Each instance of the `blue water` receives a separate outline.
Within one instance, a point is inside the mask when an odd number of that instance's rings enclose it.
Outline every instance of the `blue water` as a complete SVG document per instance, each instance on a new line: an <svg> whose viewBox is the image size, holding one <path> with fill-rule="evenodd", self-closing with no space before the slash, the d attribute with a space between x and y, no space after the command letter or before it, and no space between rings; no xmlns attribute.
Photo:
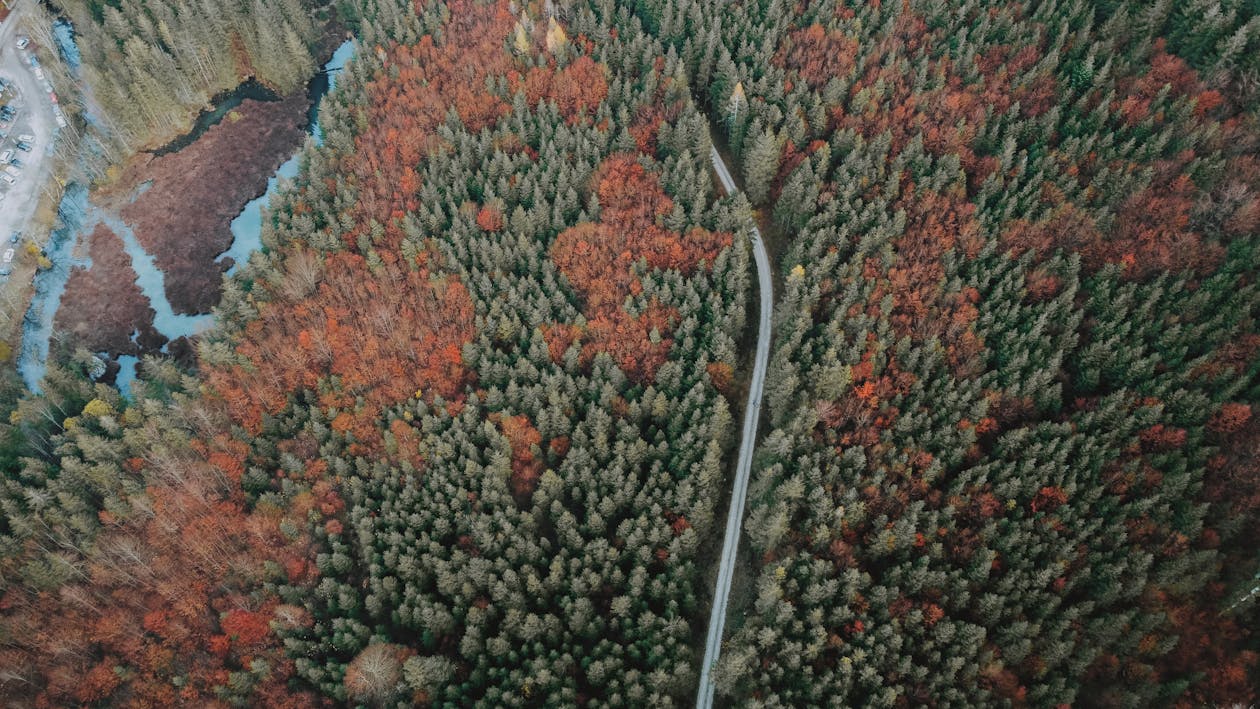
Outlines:
<svg viewBox="0 0 1260 709"><path fill-rule="evenodd" d="M76 266L90 267L90 261L73 258L73 250L88 214L88 189L77 183L71 183L66 189L58 209L58 223L47 245L47 255L53 266L37 273L34 278L34 292L30 306L24 318L22 344L18 362L18 369L27 387L33 391L39 391L39 383L45 374L54 320L72 268Z"/></svg>
<svg viewBox="0 0 1260 709"><path fill-rule="evenodd" d="M76 42L73 24L67 18L60 18L53 23L53 36L59 52L74 78L79 79L79 88L82 94L81 110L84 121L103 134L108 132L106 126L97 114L90 87L81 77L81 54ZM90 150L99 155L101 150L97 136L91 136L91 139L84 142L84 150Z"/></svg>
<svg viewBox="0 0 1260 709"><path fill-rule="evenodd" d="M128 204L134 204L137 200L141 196L154 186L154 181L151 179L145 181L138 186L130 196L128 199Z"/></svg>
<svg viewBox="0 0 1260 709"><path fill-rule="evenodd" d="M130 398L131 394L131 387L136 377L136 371L139 359L133 355L122 355L117 358L120 368L116 376L115 383L121 394L125 397Z"/></svg>
<svg viewBox="0 0 1260 709"><path fill-rule="evenodd" d="M214 322L212 314L188 315L175 313L167 298L164 283L164 274L156 265L154 257L143 249L130 226L114 215L101 213L100 220L123 240L125 253L130 257L132 269L137 273L136 283L155 311L154 326L157 331L169 340L196 335L212 327Z"/></svg>
<svg viewBox="0 0 1260 709"><path fill-rule="evenodd" d="M53 36L62 57L69 68L76 73L81 65L81 56L75 40L73 25L67 20L62 18L53 22Z"/></svg>
<svg viewBox="0 0 1260 709"><path fill-rule="evenodd" d="M355 49L353 42L348 40L338 47L329 61L323 68L328 77L328 93L335 89L338 74L343 71L346 65L353 56ZM324 138L317 114L312 133L315 138L317 144L322 145Z"/></svg>
<svg viewBox="0 0 1260 709"><path fill-rule="evenodd" d="M35 293L24 321L22 344L18 368L27 387L36 392L45 373L55 317L73 267L90 268L90 260L73 258L73 248L82 235L89 233L101 222L120 237L137 277L135 281L155 312L154 328L169 340L196 335L214 326L213 314L185 315L175 313L165 293L163 272L156 266L154 258L143 249L130 226L115 216L103 212L89 203L87 189L73 182L67 189L59 208L59 225L54 231L49 243L47 255L54 266L37 274L34 281ZM124 362L124 371L118 376L129 386L135 370L134 363L129 366Z"/></svg>
<svg viewBox="0 0 1260 709"><path fill-rule="evenodd" d="M279 167L277 171L268 181L266 191L259 197L247 203L240 214L231 223L230 228L234 238L228 249L215 258L217 262L229 257L235 262L227 271L228 276L234 275L240 266L246 263L250 255L261 246L261 237L264 207L268 206L270 198L276 191L281 178L292 179L298 172L298 158L296 154Z"/></svg>
<svg viewBox="0 0 1260 709"><path fill-rule="evenodd" d="M102 222L120 237L137 277L135 281L155 312L154 328L169 340L196 335L214 326L213 314L185 315L173 312L164 287L164 274L156 265L154 258L143 249L130 226L115 215L105 213L89 203L87 189L77 184L70 184L59 207L59 223L50 240L47 254L54 267L35 275L35 293L25 319L18 368L27 387L36 392L45 373L54 319L73 266L89 267L90 261L73 259L73 249L81 234L88 233ZM228 272L233 273L261 244L262 211L282 180L291 180L298 172L298 156L296 152L269 180L266 193L248 204L232 223L233 243L218 259L231 256L237 263ZM55 27L57 41L68 64L76 68L79 58L71 27L67 21ZM353 55L355 46L348 40L338 48L323 70L328 73L330 90L335 85L336 75ZM137 357L128 355L117 358L122 368L116 378L120 391L128 395L136 374ZM310 130L317 145L323 143L317 111Z"/></svg>
<svg viewBox="0 0 1260 709"><path fill-rule="evenodd" d="M281 165L269 180L264 194L248 203L230 225L233 240L228 249L215 258L217 262L229 257L233 259L233 265L226 271L229 276L234 275L239 268L248 261L250 254L262 247L261 238L264 208L269 205L271 197L279 187L281 179L290 180L297 176L300 150ZM328 92L335 88L337 76L354 54L353 41L346 41L338 48L324 68L329 80ZM317 112L311 128L311 133L317 145L323 145L323 135Z"/></svg>

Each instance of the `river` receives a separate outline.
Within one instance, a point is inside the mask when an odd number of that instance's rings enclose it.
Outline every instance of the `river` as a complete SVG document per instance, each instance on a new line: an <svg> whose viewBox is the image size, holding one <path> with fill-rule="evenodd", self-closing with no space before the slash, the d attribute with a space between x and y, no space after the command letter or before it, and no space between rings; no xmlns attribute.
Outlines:
<svg viewBox="0 0 1260 709"><path fill-rule="evenodd" d="M120 219L97 208L89 202L87 188L71 183L62 199L58 212L59 218L47 254L54 266L35 274L35 293L23 324L23 337L18 368L27 387L36 392L45 373L54 321L73 266L89 266L86 261L74 259L75 244L102 222L122 239L132 267L137 275L136 283L155 311L154 328L170 341L201 333L213 326L213 315L183 315L174 313L165 293L165 275L135 237L130 227ZM229 277L260 247L264 209L278 188L297 174L300 148L269 179L265 193L246 204L231 226L234 241L217 259L232 258L235 264L228 270ZM323 144L318 117L318 105L336 82L336 75L354 54L354 44L348 40L339 47L310 85L312 100L311 120L307 130L317 144ZM124 395L128 395L138 361L135 356L117 357L121 368L115 382ZM72 36L66 31L65 40L72 45Z"/></svg>
<svg viewBox="0 0 1260 709"><path fill-rule="evenodd" d="M164 145L151 151L153 155L160 156L179 151L195 142L210 128L222 120L229 112L242 104L245 100L268 101L278 101L281 97L252 78L230 90L222 92L211 99L212 107L201 112L194 120L192 128L186 133Z"/></svg>
<svg viewBox="0 0 1260 709"><path fill-rule="evenodd" d="M23 333L18 364L18 368L27 387L33 391L38 391L38 385L44 374L53 330L53 322L73 266L90 266L86 260L74 259L74 247L88 214L88 190L81 185L72 184L67 187L59 206L57 221L47 248L47 255L53 267L38 272L34 279L34 293L23 322Z"/></svg>
<svg viewBox="0 0 1260 709"><path fill-rule="evenodd" d="M229 248L217 257L216 262L231 257L234 263L227 271L229 276L233 275L239 266L247 262L249 255L261 247L261 238L263 210L278 187L281 179L291 179L297 175L300 150L282 165L269 180L264 194L248 203L231 224L233 241ZM346 41L338 48L324 68L322 75L313 80L312 85L323 89L312 100L313 113L308 132L314 137L316 144L323 145L323 136L318 117L318 107L323 95L335 87L337 75L353 55L355 45L350 41ZM322 87L315 83L322 76L328 78Z"/></svg>

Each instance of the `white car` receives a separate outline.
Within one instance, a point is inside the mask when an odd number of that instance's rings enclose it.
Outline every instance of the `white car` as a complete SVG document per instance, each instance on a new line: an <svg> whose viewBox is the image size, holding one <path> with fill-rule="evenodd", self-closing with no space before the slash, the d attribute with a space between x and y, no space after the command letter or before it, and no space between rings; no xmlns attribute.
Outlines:
<svg viewBox="0 0 1260 709"><path fill-rule="evenodd" d="M12 262L15 252L14 248L9 248L4 251L3 257L3 261L6 265Z"/></svg>
<svg viewBox="0 0 1260 709"><path fill-rule="evenodd" d="M25 142L32 143L35 141L35 136L28 134L22 134L17 137L17 141L21 142Z"/></svg>
<svg viewBox="0 0 1260 709"><path fill-rule="evenodd" d="M29 40L26 36L21 36L16 40L16 45L18 49L25 49L29 44Z"/></svg>
<svg viewBox="0 0 1260 709"><path fill-rule="evenodd" d="M10 175L15 178L20 176L21 172L16 166L9 165L4 168L4 173Z"/></svg>
<svg viewBox="0 0 1260 709"><path fill-rule="evenodd" d="M0 164L8 164L10 160L14 157L14 152L11 148L0 153Z"/></svg>
<svg viewBox="0 0 1260 709"><path fill-rule="evenodd" d="M15 183L16 179L12 176L6 173L0 173L0 180L2 180L6 183L11 185Z"/></svg>
<svg viewBox="0 0 1260 709"><path fill-rule="evenodd" d="M42 81L45 77L42 68L36 66L33 70L34 75L37 79Z"/></svg>

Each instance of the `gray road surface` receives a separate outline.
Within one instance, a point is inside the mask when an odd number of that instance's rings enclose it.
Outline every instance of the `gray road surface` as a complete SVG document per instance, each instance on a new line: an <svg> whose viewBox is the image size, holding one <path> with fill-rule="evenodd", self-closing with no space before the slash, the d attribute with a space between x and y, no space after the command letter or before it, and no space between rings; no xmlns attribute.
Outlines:
<svg viewBox="0 0 1260 709"><path fill-rule="evenodd" d="M773 294L769 259L759 230L754 223L750 230L760 294L760 310L754 366L748 395L737 465L728 513L721 558L716 582L696 704L698 709L709 709L713 703L715 689L712 672L719 658L728 602L741 532L742 523L770 350ZM729 194L737 192L737 186L717 150L712 148L711 160L725 191Z"/></svg>
<svg viewBox="0 0 1260 709"><path fill-rule="evenodd" d="M17 89L17 97L13 102L18 114L12 125L2 130L9 135L0 142L0 151L13 150L23 163L22 173L14 185L0 182L0 191L3 195L0 205L0 240L6 242L11 231L24 231L38 204L40 192L48 178L51 161L49 151L55 126L51 103L48 93L36 78L31 67L15 44L19 31L16 26L26 4L18 2L17 7L0 26L0 75ZM16 151L16 135L29 134L35 137L32 151L28 153Z"/></svg>

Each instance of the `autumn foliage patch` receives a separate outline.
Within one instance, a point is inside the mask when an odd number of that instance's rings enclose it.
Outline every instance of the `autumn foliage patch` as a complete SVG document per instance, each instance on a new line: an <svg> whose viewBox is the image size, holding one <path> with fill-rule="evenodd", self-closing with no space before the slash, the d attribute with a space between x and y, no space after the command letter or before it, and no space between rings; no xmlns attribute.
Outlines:
<svg viewBox="0 0 1260 709"><path fill-rule="evenodd" d="M642 260L648 268L677 270L689 275L703 260L711 263L720 251L730 245L731 236L696 227L682 235L662 227L657 222L672 210L673 203L661 188L656 177L646 171L631 155L613 155L602 164L594 181L602 210L600 222L580 224L561 233L550 248L553 261L582 297L589 326L578 336L584 341L583 356L588 359L601 350L609 353L625 372L641 380L651 380L668 353L671 341L667 335L677 314L651 300L640 314L631 314L623 306L627 296L638 295L643 287L633 268Z"/></svg>
<svg viewBox="0 0 1260 709"><path fill-rule="evenodd" d="M346 419L333 421L333 428L353 433L358 441L369 446L380 439L376 418L382 407L410 398L417 390L452 400L460 394L470 375L462 363L461 347L472 335L472 305L466 290L455 276L433 272L426 263L407 264L387 252L375 277L369 276L364 257L346 252L321 259L299 250L289 256L289 272L292 281L304 281L309 292L300 297L283 297L261 307L259 317L247 326L236 352L247 362L239 366L209 369L208 379L228 404L234 418L251 431L261 431L263 416L279 414L296 392L324 385L321 401L325 406L341 408Z"/></svg>

